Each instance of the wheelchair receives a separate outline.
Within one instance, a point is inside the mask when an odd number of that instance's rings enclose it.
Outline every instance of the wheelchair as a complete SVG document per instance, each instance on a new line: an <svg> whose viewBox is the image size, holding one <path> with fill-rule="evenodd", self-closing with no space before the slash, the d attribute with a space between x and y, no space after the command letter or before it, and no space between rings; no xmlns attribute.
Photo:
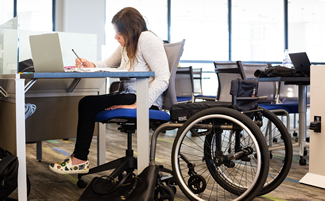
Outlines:
<svg viewBox="0 0 325 201"><path fill-rule="evenodd" d="M196 113L184 123L171 122L160 125L155 131L152 137L150 159L154 164L155 156L155 147L158 135L163 131L179 128L172 149L172 167L173 171L167 170L161 166L161 170L173 175L164 178L166 185L172 187L176 184L189 199L194 200L221 200L225 199L242 200L251 200L256 196L265 194L277 188L283 181L290 170L292 158L292 146L290 137L288 131L280 120L274 114L263 108L259 107L240 112L234 109L238 101L250 101L259 99L259 97L250 98L244 97L237 97L233 95L233 103L219 103L215 102L207 105L208 109Z"/></svg>
<svg viewBox="0 0 325 201"><path fill-rule="evenodd" d="M150 126L154 131L151 139L150 156L150 163L155 164L156 143L159 133L168 130L179 129L172 148L172 171L160 165L160 174L155 193L155 200L173 200L177 185L190 200L250 200L259 195L269 192L281 184L290 169L292 154L292 145L287 131L281 121L275 116L263 108L255 107L245 110L239 110L238 103L258 100L261 97L239 97L233 94L233 102L227 103L214 102L200 103L191 103L191 107L206 105L207 110L199 107L187 121L176 121L168 116L156 118L161 111L151 111ZM115 169L110 175L111 179L121 178L125 172L133 172L136 167L136 159L133 155L132 144L132 135L135 131L136 125L133 117L127 122L100 116L111 112L103 111L97 115L100 122L114 122L119 124L122 131L128 133L128 144L125 157L116 160L91 169L88 174ZM85 174L79 174L77 186L81 188L86 187L87 183L80 178ZM113 110L114 113L120 113L120 110ZM272 163L275 158L278 163ZM267 147L272 147L271 152ZM176 104L177 107L184 104ZM128 116L134 117L133 113ZM124 113L130 111L125 109Z"/></svg>

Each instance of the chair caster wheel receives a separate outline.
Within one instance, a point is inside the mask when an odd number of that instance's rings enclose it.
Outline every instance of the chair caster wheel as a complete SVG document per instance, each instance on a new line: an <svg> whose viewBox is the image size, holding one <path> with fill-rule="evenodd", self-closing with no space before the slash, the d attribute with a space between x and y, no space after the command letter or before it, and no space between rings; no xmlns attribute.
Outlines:
<svg viewBox="0 0 325 201"><path fill-rule="evenodd" d="M306 142L310 142L310 138L308 136L306 139Z"/></svg>
<svg viewBox="0 0 325 201"><path fill-rule="evenodd" d="M87 181L83 180L84 179L79 179L77 183L78 188L85 188L87 185L88 184Z"/></svg>
<svg viewBox="0 0 325 201"><path fill-rule="evenodd" d="M301 166L305 166L307 163L306 162L306 158L305 160L302 156L301 158L300 156L299 163Z"/></svg>
<svg viewBox="0 0 325 201"><path fill-rule="evenodd" d="M174 186L172 185L170 186L169 186L172 190L174 193L175 195L177 191L177 188Z"/></svg>
<svg viewBox="0 0 325 201"><path fill-rule="evenodd" d="M299 136L298 135L297 132L294 132L293 135L295 137Z"/></svg>
<svg viewBox="0 0 325 201"><path fill-rule="evenodd" d="M194 175L190 177L188 181L188 186L191 191L196 194L199 194L204 192L207 186L207 185L206 181L204 177L200 175Z"/></svg>
<svg viewBox="0 0 325 201"><path fill-rule="evenodd" d="M161 185L156 188L155 193L154 200L157 201L164 201L166 200L170 201L174 200L174 193L172 189L170 187Z"/></svg>

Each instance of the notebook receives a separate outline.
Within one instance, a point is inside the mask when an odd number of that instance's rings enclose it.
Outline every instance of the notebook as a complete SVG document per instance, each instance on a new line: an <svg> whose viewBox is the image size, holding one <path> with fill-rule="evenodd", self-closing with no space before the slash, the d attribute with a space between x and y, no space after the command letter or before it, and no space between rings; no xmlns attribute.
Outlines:
<svg viewBox="0 0 325 201"><path fill-rule="evenodd" d="M311 64L306 53L307 52L301 52L299 53L290 53L289 55L292 62L295 68L298 72L303 72L307 75L310 75L310 66Z"/></svg>
<svg viewBox="0 0 325 201"><path fill-rule="evenodd" d="M59 33L46 33L48 34L35 35L31 35L29 38L32 57L34 65L35 72L91 72L114 71L125 71L127 70L122 70L115 68L73 68L65 71L62 55L59 37ZM70 56L75 57L72 51Z"/></svg>

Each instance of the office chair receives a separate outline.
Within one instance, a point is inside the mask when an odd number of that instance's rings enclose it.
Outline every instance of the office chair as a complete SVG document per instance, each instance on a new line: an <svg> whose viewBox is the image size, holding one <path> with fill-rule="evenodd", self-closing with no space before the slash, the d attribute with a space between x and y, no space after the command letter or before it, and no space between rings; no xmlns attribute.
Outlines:
<svg viewBox="0 0 325 201"><path fill-rule="evenodd" d="M289 134L291 130L290 126L290 114L294 114L294 130L293 135L295 138L296 142L298 141L297 134L295 131L296 125L296 119L295 117L298 112L298 86L294 85L284 85L284 82L278 82L278 92L276 93L276 82L259 82L258 96L265 96L269 97L263 102L259 102L259 106L267 109L274 113L278 116L286 116L287 123L286 123ZM255 78L254 73L257 70L264 70L268 65L250 64L242 64L241 62L237 62L243 70L241 71L245 73L246 78ZM307 156L307 150L305 146L300 152L303 156ZM305 165L306 161L301 155L299 161L300 165ZM276 142L277 144L282 143L280 139L273 136L273 142ZM293 146L299 146L299 143L294 143ZM268 146L272 146L272 141L270 141ZM303 139L307 137L303 136Z"/></svg>
<svg viewBox="0 0 325 201"><path fill-rule="evenodd" d="M87 183L86 181L82 180L82 176L99 172L114 169L114 171L108 176L112 179L122 175L125 172L133 172L137 167L137 160L135 156L134 158L132 147L132 133L135 133L136 127L136 109L118 109L114 110L104 111L98 113L96 117L96 122L107 123L115 123L120 124L121 130L127 134L127 143L126 156L90 169L88 174L79 174L77 184L80 189L86 187ZM177 103L176 95L175 90L175 79L177 67L184 48L185 40L181 41L181 42L165 44L165 48L167 53L168 62L169 66L170 76L168 89L163 93L163 109L168 110L172 105ZM150 127L154 130L161 124L169 121L170 117L168 113L163 111L157 110L149 110Z"/></svg>
<svg viewBox="0 0 325 201"><path fill-rule="evenodd" d="M192 66L188 66L190 67L178 67L176 72L175 83L175 88L177 100L178 103L187 102L193 102L194 100L194 94L193 77L193 73Z"/></svg>
<svg viewBox="0 0 325 201"><path fill-rule="evenodd" d="M231 86L231 80L240 79L246 79L243 74L241 68L239 68L237 62L223 62L221 63L217 62L213 62L213 63L215 67L215 73L217 74L218 80L218 89L217 94L216 101L226 102L230 102L232 101L232 97L229 93Z"/></svg>
<svg viewBox="0 0 325 201"><path fill-rule="evenodd" d="M202 73L202 68L193 68L193 77L194 95L194 103L197 99L201 100L210 101L215 101L216 99L216 95L204 95L202 85L202 78L203 80Z"/></svg>
<svg viewBox="0 0 325 201"><path fill-rule="evenodd" d="M202 94L202 68L198 69L193 69L192 66L188 66L190 67L181 67L177 68L175 83L175 87L177 99L178 104L179 103L190 102L194 102L198 98L204 100L210 100L215 101L216 96L207 96ZM196 96L195 93L199 93Z"/></svg>

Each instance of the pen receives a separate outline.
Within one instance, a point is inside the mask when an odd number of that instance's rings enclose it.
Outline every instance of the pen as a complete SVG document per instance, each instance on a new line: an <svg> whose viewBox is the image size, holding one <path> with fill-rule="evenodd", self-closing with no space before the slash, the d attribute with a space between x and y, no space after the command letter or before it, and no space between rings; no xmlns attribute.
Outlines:
<svg viewBox="0 0 325 201"><path fill-rule="evenodd" d="M78 56L74 50L73 48L72 50L73 52L76 56L81 62L84 67L85 65L81 60L79 56Z"/></svg>

